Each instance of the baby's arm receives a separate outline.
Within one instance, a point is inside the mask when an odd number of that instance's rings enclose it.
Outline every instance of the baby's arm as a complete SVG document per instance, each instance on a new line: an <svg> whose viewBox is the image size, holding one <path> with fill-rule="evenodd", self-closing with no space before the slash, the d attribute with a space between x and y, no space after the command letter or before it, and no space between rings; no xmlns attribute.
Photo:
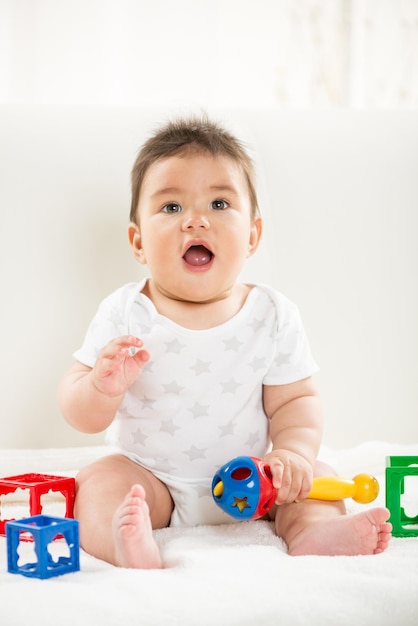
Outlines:
<svg viewBox="0 0 418 626"><path fill-rule="evenodd" d="M313 469L321 441L323 419L320 399L313 379L310 377L284 386L264 386L264 409L270 421L270 435L272 442L272 450L264 459L270 466L272 473L274 487L278 489L276 504L305 499L311 488L313 473Z"/></svg>
<svg viewBox="0 0 418 626"><path fill-rule="evenodd" d="M93 368L87 366L77 362L73 365L62 380L59 388L58 397L61 410L68 423L78 430L88 433L95 433L100 432L107 428L112 421L128 387L132 384L139 374L144 364L149 358L148 352L141 349L143 345L141 340L132 336L124 336L113 340L106 345L99 354Z"/></svg>

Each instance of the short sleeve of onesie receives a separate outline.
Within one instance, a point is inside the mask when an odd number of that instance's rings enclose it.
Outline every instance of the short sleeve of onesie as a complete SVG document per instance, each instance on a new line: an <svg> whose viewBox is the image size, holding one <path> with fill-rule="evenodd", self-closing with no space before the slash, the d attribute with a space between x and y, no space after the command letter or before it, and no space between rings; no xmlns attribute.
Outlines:
<svg viewBox="0 0 418 626"><path fill-rule="evenodd" d="M74 358L89 367L93 367L99 351L113 339L130 333L128 321L130 308L135 297L142 287L142 283L130 283L115 291L104 299L101 303L94 317L89 326L81 348L73 354Z"/></svg>
<svg viewBox="0 0 418 626"><path fill-rule="evenodd" d="M277 324L274 335L274 355L269 368L264 377L263 384L268 385L279 385L288 384L308 377L317 371L318 367L312 356L308 340L303 325L298 307L283 295L271 288L263 286L262 288L275 306Z"/></svg>

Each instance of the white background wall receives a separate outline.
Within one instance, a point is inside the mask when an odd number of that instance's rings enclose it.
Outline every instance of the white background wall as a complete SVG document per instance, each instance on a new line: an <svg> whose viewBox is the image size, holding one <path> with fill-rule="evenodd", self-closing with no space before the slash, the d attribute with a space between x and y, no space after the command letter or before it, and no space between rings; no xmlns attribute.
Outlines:
<svg viewBox="0 0 418 626"><path fill-rule="evenodd" d="M0 0L0 103L116 104L164 105L189 102L215 106L333 107L337 106L410 108L418 106L418 0L242 0L62 0Z"/></svg>
<svg viewBox="0 0 418 626"><path fill-rule="evenodd" d="M262 106L277 114L278 127L287 139L274 145L262 124L242 122L261 154L267 234L259 260L248 270L250 277L270 281L300 304L315 354L322 368L319 377L328 421L325 442L342 448L371 438L410 442L418 440L417 229L418 2L414 0L182 0L72 0L0 0L0 103L8 107L1 110L0 169L2 320L2 395L0 447L33 447L89 444L96 440L75 433L64 424L56 406L55 387L99 299L125 279L132 280L139 275L125 242L125 217L128 198L127 175L147 117L138 128L123 121L123 107L149 107L241 108L248 113ZM111 129L99 120L85 131L85 145L76 123L78 112L112 111L118 107ZM36 106L71 107L65 128L54 114L40 113ZM22 107L31 111L29 126L13 136L13 123ZM70 179L74 194L74 211L61 199ZM74 148L80 140L76 167L73 153L57 140L61 133ZM64 169L51 180L46 169L51 158ZM110 138L119 161L99 156L108 148ZM103 206L103 189L95 199L95 191L105 183L107 196ZM49 305L51 320L44 320ZM60 152L51 155L47 145Z"/></svg>

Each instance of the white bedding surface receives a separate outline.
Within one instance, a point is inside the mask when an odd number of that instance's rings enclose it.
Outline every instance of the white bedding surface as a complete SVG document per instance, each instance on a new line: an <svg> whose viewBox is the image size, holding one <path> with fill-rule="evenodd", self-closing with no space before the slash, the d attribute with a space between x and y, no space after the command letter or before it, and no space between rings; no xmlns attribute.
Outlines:
<svg viewBox="0 0 418 626"><path fill-rule="evenodd" d="M393 538L387 551L381 555L350 557L289 557L282 541L275 536L270 522L253 521L214 527L205 526L187 529L163 529L155 533L163 554L165 569L161 571L140 571L116 568L94 558L81 551L81 571L43 581L7 573L6 540L0 536L0 613L2 623L9 625L60 626L123 625L234 626L266 624L336 626L344 625L415 626L418 622L418 538ZM105 448L78 448L74 449L22 450L0 450L0 477L32 472L74 475L79 468L105 453ZM379 479L381 490L377 503L383 505L385 500L384 466L387 455L418 456L418 445L397 445L381 442L369 442L355 448L340 451L323 448L321 457L333 464L340 475L349 478L360 472L370 472ZM403 503L410 515L418 514L418 476L407 481ZM2 519L11 512L21 512L23 504L17 498L2 505ZM376 504L360 505L350 500L346 504L350 513ZM52 497L50 505L52 515L55 505Z"/></svg>

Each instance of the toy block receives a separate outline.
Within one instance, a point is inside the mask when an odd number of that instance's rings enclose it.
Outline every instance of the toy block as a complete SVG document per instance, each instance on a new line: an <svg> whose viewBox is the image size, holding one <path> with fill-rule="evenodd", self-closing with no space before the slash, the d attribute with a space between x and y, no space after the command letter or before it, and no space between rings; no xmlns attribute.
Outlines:
<svg viewBox="0 0 418 626"><path fill-rule="evenodd" d="M59 492L65 497L66 507L65 518L72 518L75 496L75 478L63 477L43 474L32 473L2 478L0 478L0 497L14 492L18 489L29 490L29 508L28 515L33 516L42 514L41 497L49 492ZM5 535L5 523L14 519L9 520L0 520L0 535Z"/></svg>
<svg viewBox="0 0 418 626"><path fill-rule="evenodd" d="M9 573L21 574L28 577L35 577L44 579L72 572L79 571L79 533L78 520L39 515L17 521L10 521L6 523L7 550L8 560L8 569ZM59 556L55 561L48 548L54 541L65 541L69 550L69 556ZM35 561L22 563L19 554L23 541L26 546L33 537L34 554Z"/></svg>
<svg viewBox="0 0 418 626"><path fill-rule="evenodd" d="M406 514L404 509L401 505L401 496L405 490L405 477L410 476L418 476L418 456L389 456L386 460L386 506L390 512L390 521L393 527L392 534L396 537L405 537L418 536L418 515L411 517Z"/></svg>

